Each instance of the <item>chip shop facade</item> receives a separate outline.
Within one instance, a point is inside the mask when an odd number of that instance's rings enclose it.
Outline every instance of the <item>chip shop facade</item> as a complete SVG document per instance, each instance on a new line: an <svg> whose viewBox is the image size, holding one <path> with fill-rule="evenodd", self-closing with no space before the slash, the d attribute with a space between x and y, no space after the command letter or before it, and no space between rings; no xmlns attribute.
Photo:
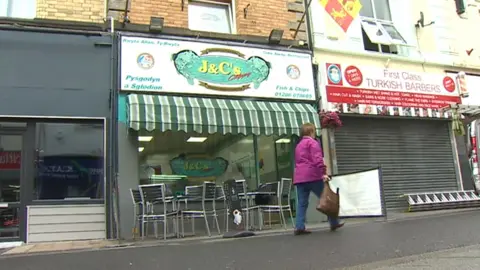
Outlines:
<svg viewBox="0 0 480 270"><path fill-rule="evenodd" d="M123 33L119 38L120 49L118 153L119 159L119 200L120 218L123 238L130 238L133 221L133 204L129 189L137 189L139 184L154 183L155 178L172 175L182 175L187 177L189 186L205 181L213 181L220 185L226 179L245 179L250 189L255 189L261 183L278 181L282 177L291 178L293 170L292 162L294 146L299 134L299 127L302 123L311 122L319 126L311 55L308 51L268 45L249 47L241 43L225 42L213 40L189 39L171 36L132 36Z"/></svg>

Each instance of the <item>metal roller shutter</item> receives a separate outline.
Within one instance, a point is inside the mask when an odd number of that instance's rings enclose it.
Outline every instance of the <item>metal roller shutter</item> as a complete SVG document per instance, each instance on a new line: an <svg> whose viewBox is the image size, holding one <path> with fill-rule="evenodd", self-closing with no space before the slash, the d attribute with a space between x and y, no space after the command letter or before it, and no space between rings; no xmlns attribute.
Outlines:
<svg viewBox="0 0 480 270"><path fill-rule="evenodd" d="M407 206L405 200L398 197L405 193L450 190L458 189L449 128L447 121L366 118L354 117L342 117L344 126L335 132L335 146L337 161L338 173L347 173L379 166L379 164L382 168L385 196L387 208L402 208Z"/></svg>

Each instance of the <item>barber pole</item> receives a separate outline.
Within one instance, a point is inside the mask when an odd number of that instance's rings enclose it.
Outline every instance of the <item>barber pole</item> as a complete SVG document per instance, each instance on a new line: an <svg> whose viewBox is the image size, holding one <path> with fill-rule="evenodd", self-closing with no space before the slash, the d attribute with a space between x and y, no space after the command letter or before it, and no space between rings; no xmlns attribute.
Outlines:
<svg viewBox="0 0 480 270"><path fill-rule="evenodd" d="M461 71L462 72L458 72L457 79L459 87L458 86L459 91L459 95L464 98L468 97L469 96L468 91L465 72Z"/></svg>

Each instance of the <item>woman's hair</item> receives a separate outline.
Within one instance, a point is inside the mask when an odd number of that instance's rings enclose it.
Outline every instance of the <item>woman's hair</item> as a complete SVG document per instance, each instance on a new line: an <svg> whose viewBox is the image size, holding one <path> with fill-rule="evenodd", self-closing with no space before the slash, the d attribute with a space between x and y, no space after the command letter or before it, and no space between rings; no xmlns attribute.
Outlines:
<svg viewBox="0 0 480 270"><path fill-rule="evenodd" d="M306 123L301 126L300 135L303 136L311 136L315 134L315 132L316 128L314 124L310 123Z"/></svg>

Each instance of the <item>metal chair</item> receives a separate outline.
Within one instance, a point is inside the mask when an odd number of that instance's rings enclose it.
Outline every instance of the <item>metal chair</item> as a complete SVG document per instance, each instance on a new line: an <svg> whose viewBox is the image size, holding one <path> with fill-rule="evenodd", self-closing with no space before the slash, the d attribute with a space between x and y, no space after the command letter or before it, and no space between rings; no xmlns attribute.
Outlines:
<svg viewBox="0 0 480 270"><path fill-rule="evenodd" d="M133 217L134 217L132 229L133 238L136 238L135 237L143 216L145 215L145 211L149 211L143 205L142 198L139 190L130 189L130 193L132 198L133 206Z"/></svg>
<svg viewBox="0 0 480 270"><path fill-rule="evenodd" d="M146 224L151 222L154 223L155 229L155 237L158 237L158 222L162 222L164 226L163 227L163 233L165 241L167 237L168 223L168 219L171 218L174 224L175 233L178 233L178 227L175 222L177 218L178 212L174 204L173 197L166 197L166 191L165 184L160 184L139 185L139 190L142 200L143 205L150 205L147 207L148 211L141 217L142 229L142 240L145 236L146 232ZM162 205L164 207L160 213L156 213L154 208L158 205ZM167 209L169 204L172 204L172 210Z"/></svg>
<svg viewBox="0 0 480 270"><path fill-rule="evenodd" d="M225 231L228 232L229 227L228 222L229 224L228 219L229 212L228 210L226 198L223 186L216 185L216 195L217 201L222 201L223 203L223 208L216 208L217 212L218 210L225 211L224 215Z"/></svg>
<svg viewBox="0 0 480 270"><path fill-rule="evenodd" d="M292 179L286 178L281 178L280 184L278 185L277 196L277 204L273 205L262 205L258 206L262 213L269 213L269 222L271 227L271 218L270 213L279 213L281 222L286 230L287 228L286 223L286 219L283 211L289 211L290 217L292 222L292 226L294 226L293 214L291 209L290 200L292 184ZM262 223L263 225L263 220Z"/></svg>
<svg viewBox="0 0 480 270"><path fill-rule="evenodd" d="M245 212L245 223L247 227L247 229L250 225L250 212L255 210L259 210L257 206L253 206L251 199L248 195L248 190L247 183L245 179L241 179L239 180L235 180L235 190L237 194L240 194L240 199L242 206L242 212Z"/></svg>
<svg viewBox="0 0 480 270"><path fill-rule="evenodd" d="M192 219L192 224L194 223L193 219L198 218L204 218L207 232L208 235L211 236L210 228L209 226L208 217L213 217L215 223L219 234L221 233L219 226L218 217L216 210L215 204L216 200L216 187L215 183L211 182L204 182L200 189L201 191L201 209L196 210L194 209L188 209L188 206L186 204L186 209L180 211L180 215L182 230L182 236L185 237L184 228L184 218L186 217ZM189 194L186 194L188 198L186 199L187 201L191 200L191 196L195 199L198 193L198 186L189 190ZM206 208L208 203L211 203L211 209ZM194 228L193 224L191 228Z"/></svg>

